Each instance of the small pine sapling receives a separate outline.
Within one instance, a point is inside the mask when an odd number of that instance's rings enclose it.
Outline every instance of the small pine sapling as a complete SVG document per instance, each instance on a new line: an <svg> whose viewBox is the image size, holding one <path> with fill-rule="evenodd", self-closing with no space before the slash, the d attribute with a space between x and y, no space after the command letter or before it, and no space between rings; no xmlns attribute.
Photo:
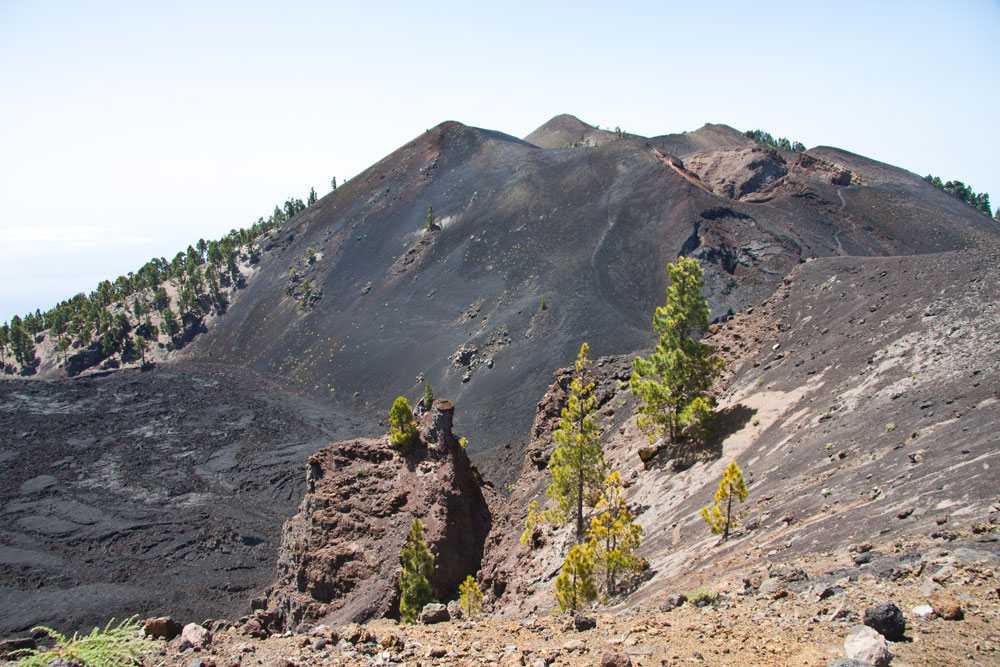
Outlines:
<svg viewBox="0 0 1000 667"><path fill-rule="evenodd" d="M599 515L591 519L589 535L595 548L595 559L605 575L605 590L608 595L615 595L620 577L642 572L645 562L636 554L641 542L642 526L636 523L624 497L624 490L618 471L614 471L607 476L601 499L597 505Z"/></svg>
<svg viewBox="0 0 1000 667"><path fill-rule="evenodd" d="M424 394L421 405L422 410L426 411L430 410L434 400L434 395L432 387L429 382L425 382L424 390Z"/></svg>
<svg viewBox="0 0 1000 667"><path fill-rule="evenodd" d="M555 594L559 605L562 610L570 610L574 613L585 605L597 599L598 593L594 575L595 564L593 543L587 544L576 544L570 550L562 567L562 572L557 578L555 583L556 589Z"/></svg>
<svg viewBox="0 0 1000 667"><path fill-rule="evenodd" d="M391 444L401 449L408 449L416 443L418 437L417 430L417 424L413 417L412 410L404 397L398 397L394 402L390 412L389 423Z"/></svg>
<svg viewBox="0 0 1000 667"><path fill-rule="evenodd" d="M460 606L465 616L470 619L475 619L482 613L483 607L483 596L477 581L472 575L468 575L459 588L460 596Z"/></svg>
<svg viewBox="0 0 1000 667"><path fill-rule="evenodd" d="M575 520L577 542L582 541L585 531L583 516L584 505L594 506L599 499L605 472L605 458L599 439L599 430L595 415L597 411L597 401L593 394L594 384L591 378L587 344L583 342L575 364L576 374L571 383L565 407L561 410L561 418L553 437L559 445L553 452L548 468L552 475L552 481L546 492L547 496L557 502L559 508L551 515L561 517L564 521Z"/></svg>
<svg viewBox="0 0 1000 667"><path fill-rule="evenodd" d="M436 594L429 580L434 570L434 557L423 538L424 524L418 519L414 519L401 555L402 567L398 579L400 594L399 610L402 621L406 623L414 623L425 605L435 601Z"/></svg>
<svg viewBox="0 0 1000 667"><path fill-rule="evenodd" d="M715 494L713 505L702 508L701 515L714 534L722 534L722 539L726 540L731 530L737 526L737 517L733 514L732 507L734 497L740 504L746 499L748 492L746 488L742 472L734 460L726 469L718 489ZM725 511L721 508L725 502Z"/></svg>

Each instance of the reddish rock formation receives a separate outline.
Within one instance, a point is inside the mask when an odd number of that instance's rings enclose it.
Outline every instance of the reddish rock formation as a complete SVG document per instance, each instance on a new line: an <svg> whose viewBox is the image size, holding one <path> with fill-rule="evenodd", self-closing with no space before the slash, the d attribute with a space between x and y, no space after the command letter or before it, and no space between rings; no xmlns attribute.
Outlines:
<svg viewBox="0 0 1000 667"><path fill-rule="evenodd" d="M405 452L392 447L388 437L338 442L309 457L306 494L296 515L284 525L278 565L278 578L269 595L269 605L278 611L283 627L294 627L301 621L339 624L397 615L398 597L396 586L402 548L413 519L418 518L426 525L425 538L435 557L434 587L443 601L453 597L464 577L479 570L485 538L491 528L491 517L478 475L452 431L453 403L438 399L420 421L420 442Z"/></svg>

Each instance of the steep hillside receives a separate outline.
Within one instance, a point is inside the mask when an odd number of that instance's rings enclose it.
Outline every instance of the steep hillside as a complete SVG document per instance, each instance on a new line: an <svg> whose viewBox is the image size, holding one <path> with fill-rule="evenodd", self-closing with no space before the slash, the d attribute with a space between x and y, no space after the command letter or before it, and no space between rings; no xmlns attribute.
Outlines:
<svg viewBox="0 0 1000 667"><path fill-rule="evenodd" d="M544 150L505 135L447 122L414 140L302 213L267 240L255 278L216 325L187 348L187 357L249 367L262 374L281 377L377 421L396 395L419 396L424 379L461 406L459 424L476 456L516 439L527 431L532 408L553 369L573 358L580 340L589 340L596 354L626 353L650 343L649 318L665 287L665 264L681 253L702 258L714 317L725 317L767 297L787 272L801 261L816 256L899 254L961 248L983 234L996 234L979 213L930 204L927 184L867 186L837 179L844 169L791 163L792 155L772 155L787 175L755 190L756 201L716 194L682 163L637 139L622 139L591 148ZM736 141L733 130L711 125L700 145ZM426 212L431 205L440 229L425 230ZM893 212L870 211L873 199L885 200Z"/></svg>
<svg viewBox="0 0 1000 667"><path fill-rule="evenodd" d="M598 363L603 438L611 461L631 484L629 497L647 534L641 553L650 561L651 571L626 602L631 606L673 587L717 586L728 575L737 578L812 555L844 554L849 545L865 542L885 543L925 535L944 545L969 525L981 524L1000 511L996 490L1000 457L992 432L1000 416L1000 384L990 370L1000 356L1000 281L994 268L1000 255L995 248L912 257L818 259L796 267L776 294L747 313L736 316L707 338L728 357L730 372L720 396L720 434L704 448L676 450L658 444L659 454L643 463L638 451L649 444L635 424L634 401L619 384L629 371L624 359ZM552 581L569 537L564 530L544 536L538 549L519 545L516 519L511 525L498 531L483 574L489 589L503 591L496 604L506 614L516 617L553 606ZM549 478L544 466L553 447L550 435L570 374L562 371L540 406L520 481L511 500L522 510L529 500L540 499ZM735 459L748 477L747 516L738 532L725 543L709 532L699 513L711 500L725 467Z"/></svg>

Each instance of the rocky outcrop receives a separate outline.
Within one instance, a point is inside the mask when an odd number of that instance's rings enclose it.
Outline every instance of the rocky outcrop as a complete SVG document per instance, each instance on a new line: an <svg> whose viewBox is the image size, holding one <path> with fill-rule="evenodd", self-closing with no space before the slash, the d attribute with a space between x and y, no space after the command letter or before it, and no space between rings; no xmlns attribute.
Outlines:
<svg viewBox="0 0 1000 667"><path fill-rule="evenodd" d="M400 555L413 519L419 518L425 525L425 538L436 560L432 583L442 601L453 597L464 577L479 570L485 538L491 527L491 517L477 473L452 430L454 407L449 400L437 400L421 418L418 443L404 452L392 446L387 435L380 439L358 439L336 443L315 453L308 461L307 492L296 515L285 524L279 556L277 581L268 594L268 606L278 611L279 625L290 629L302 621L335 624L396 615L398 606L397 576L400 568Z"/></svg>

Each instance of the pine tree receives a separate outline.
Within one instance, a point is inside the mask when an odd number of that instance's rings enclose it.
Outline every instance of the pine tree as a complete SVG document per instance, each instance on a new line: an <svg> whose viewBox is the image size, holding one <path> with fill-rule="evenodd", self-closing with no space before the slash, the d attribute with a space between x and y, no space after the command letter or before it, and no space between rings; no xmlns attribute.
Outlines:
<svg viewBox="0 0 1000 667"><path fill-rule="evenodd" d="M424 395L421 405L422 409L426 412L426 411L430 410L434 400L434 395L433 390L429 382L425 382Z"/></svg>
<svg viewBox="0 0 1000 667"><path fill-rule="evenodd" d="M145 357L145 353L148 348L148 342L146 338L140 335L137 335L134 340L135 342L135 346L138 350L141 356L141 363L144 368L146 364Z"/></svg>
<svg viewBox="0 0 1000 667"><path fill-rule="evenodd" d="M311 206L317 202L318 198L317 194L314 188L311 188L307 200L307 206Z"/></svg>
<svg viewBox="0 0 1000 667"><path fill-rule="evenodd" d="M643 569L643 560L635 554L640 544L643 528L635 522L624 498L624 491L618 471L614 471L606 477L603 493L596 509L601 513L591 519L589 535L595 545L595 558L605 574L605 589L609 596L616 592L618 580L622 575L639 572Z"/></svg>
<svg viewBox="0 0 1000 667"><path fill-rule="evenodd" d="M413 417L412 410L404 397L398 397L394 402L390 412L389 423L391 444L400 448L405 449L414 445L418 439L417 424Z"/></svg>
<svg viewBox="0 0 1000 667"><path fill-rule="evenodd" d="M585 604L592 602L597 599L598 593L594 576L594 545L590 544L576 544L570 550L562 567L562 572L557 578L555 584L557 601L561 609L575 612Z"/></svg>
<svg viewBox="0 0 1000 667"><path fill-rule="evenodd" d="M737 522L732 510L734 497L740 504L746 499L748 492L745 485L741 470L734 460L724 471L724 476L714 497L714 505L703 507L700 513L714 534L723 534L722 540L726 540L731 529L737 527ZM726 506L723 514L722 505L725 501Z"/></svg>
<svg viewBox="0 0 1000 667"><path fill-rule="evenodd" d="M431 231L439 229L439 227L436 222L436 218L431 205L428 206L427 214L425 220L425 228L427 231Z"/></svg>
<svg viewBox="0 0 1000 667"><path fill-rule="evenodd" d="M8 323L4 323L0 328L0 372L3 372L6 365L5 356L5 351L10 340L9 336L10 330Z"/></svg>
<svg viewBox="0 0 1000 667"><path fill-rule="evenodd" d="M429 581L434 569L434 557L423 538L424 525L418 518L414 520L401 556L403 566L398 578L400 592L399 612L403 622L411 623L415 621L425 605L435 601L436 597L434 590Z"/></svg>
<svg viewBox="0 0 1000 667"><path fill-rule="evenodd" d="M604 453L599 441L598 425L595 416L597 405L593 392L594 384L590 377L590 361L587 355L588 345L584 342L575 363L576 375L571 382L569 395L564 408L554 438L559 445L552 454L548 467L553 479L545 494L558 503L557 515L564 520L575 517L577 542L584 537L583 504L593 506L599 498L605 470Z"/></svg>
<svg viewBox="0 0 1000 667"><path fill-rule="evenodd" d="M338 190L337 189L337 180L335 176L333 176L331 182L331 189L334 191Z"/></svg>
<svg viewBox="0 0 1000 667"><path fill-rule="evenodd" d="M714 349L696 339L708 328L709 309L706 299L701 296L703 272L696 259L680 257L676 265L668 264L671 285L667 288L667 304L656 309L653 324L660 340L648 360L636 357L630 383L632 393L641 399L639 425L650 434L651 441L660 435L666 435L672 444L685 434L700 438L707 434L715 401L706 393L724 366L724 360L713 355Z"/></svg>
<svg viewBox="0 0 1000 667"><path fill-rule="evenodd" d="M459 602L462 610L466 617L470 619L474 619L482 613L483 605L483 596L477 581L472 575L468 575L459 588L460 598Z"/></svg>

